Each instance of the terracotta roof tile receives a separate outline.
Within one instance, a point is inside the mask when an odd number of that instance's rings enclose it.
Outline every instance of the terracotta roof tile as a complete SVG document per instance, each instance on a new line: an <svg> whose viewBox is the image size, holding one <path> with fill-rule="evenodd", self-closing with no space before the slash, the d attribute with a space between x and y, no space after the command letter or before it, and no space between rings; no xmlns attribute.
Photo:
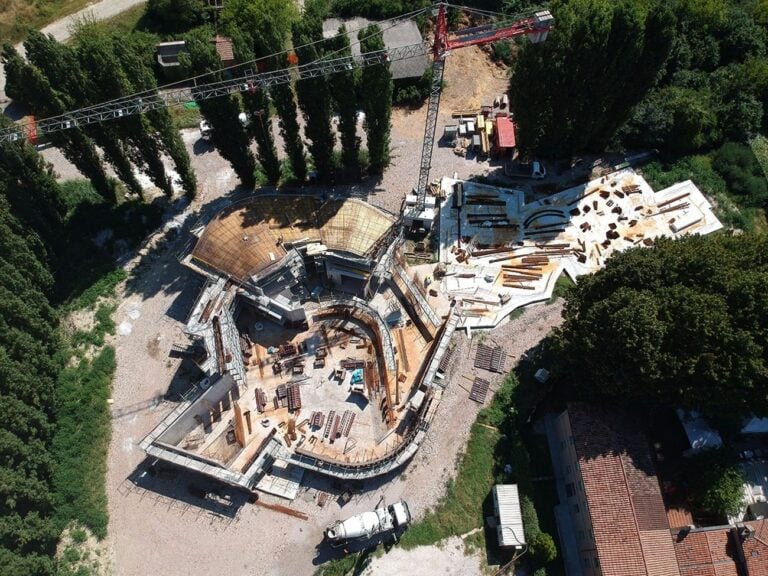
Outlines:
<svg viewBox="0 0 768 576"><path fill-rule="evenodd" d="M754 530L754 534L743 541L742 546L745 560L747 564L749 576L768 576L768 521L764 520L760 521L745 523Z"/></svg>
<svg viewBox="0 0 768 576"><path fill-rule="evenodd" d="M732 536L728 535L732 528L728 527L721 530L694 532L690 533L681 538L673 534L674 548L682 576L739 576Z"/></svg>
<svg viewBox="0 0 768 576"><path fill-rule="evenodd" d="M234 57L233 44L230 38L220 36L216 36L212 41L215 45L218 54L221 61L224 62L234 61Z"/></svg>
<svg viewBox="0 0 768 576"><path fill-rule="evenodd" d="M625 414L619 414L578 403L569 406L568 411L570 421L603 576L680 576L658 483L646 439L640 428Z"/></svg>

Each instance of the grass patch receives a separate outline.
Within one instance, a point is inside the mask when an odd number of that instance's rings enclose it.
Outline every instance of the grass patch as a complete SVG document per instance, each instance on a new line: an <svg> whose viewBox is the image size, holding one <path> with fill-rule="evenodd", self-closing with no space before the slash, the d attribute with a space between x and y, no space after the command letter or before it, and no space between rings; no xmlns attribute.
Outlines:
<svg viewBox="0 0 768 576"><path fill-rule="evenodd" d="M99 299L113 294L115 289L118 284L126 279L128 275L126 271L122 269L113 269L83 291L75 298L69 302L66 308L70 310L85 309L90 309L94 307ZM98 319L98 310L97 312L97 321Z"/></svg>
<svg viewBox="0 0 768 576"><path fill-rule="evenodd" d="M494 482L494 449L500 438L499 432L475 423L472 428L466 451L461 458L458 473L455 480L449 481L445 495L435 509L429 512L423 520L414 524L403 534L399 544L406 549L434 544L449 536L458 535L483 526L483 502L487 497Z"/></svg>
<svg viewBox="0 0 768 576"><path fill-rule="evenodd" d="M62 187L62 197L67 209L61 262L66 264L56 271L55 302L64 304L65 310L93 307L100 296L112 290L116 284L125 279L125 272L115 269L115 260L118 255L123 255L138 247L150 232L158 227L162 221L163 199L150 205L138 200L124 202L116 206L106 203L94 192L89 182L79 180L65 182Z"/></svg>
<svg viewBox="0 0 768 576"><path fill-rule="evenodd" d="M552 295L547 302L547 304L552 304L559 298L564 298L571 287L575 286L574 282L563 271L556 281Z"/></svg>
<svg viewBox="0 0 768 576"><path fill-rule="evenodd" d="M177 129L197 128L202 118L199 108L195 106L191 107L183 106L173 106L168 109L171 116Z"/></svg>
<svg viewBox="0 0 768 576"><path fill-rule="evenodd" d="M371 562L371 557L380 548L377 546L365 549L355 554L351 554L327 563L319 568L315 573L315 576L345 576L349 575L356 576L360 575Z"/></svg>
<svg viewBox="0 0 768 576"><path fill-rule="evenodd" d="M111 394L111 381L116 368L115 349L107 346L91 361L83 358L76 367L65 368L60 374L57 389L57 429L54 437L52 453L57 457L54 478L56 493L56 517L62 529L71 521L75 520L89 528L100 539L106 537L108 516L105 484L106 460L111 427L107 401Z"/></svg>
<svg viewBox="0 0 768 576"><path fill-rule="evenodd" d="M92 330L88 331L79 330L74 333L71 339L73 346L77 347L86 346L91 346L100 347L104 345L106 335L114 335L116 326L112 316L117 308L116 304L101 303L95 314L95 320L96 324Z"/></svg>
<svg viewBox="0 0 768 576"><path fill-rule="evenodd" d="M101 21L100 23L107 31L130 32L139 28L139 24L145 13L145 4L143 3L132 7L116 15Z"/></svg>
<svg viewBox="0 0 768 576"><path fill-rule="evenodd" d="M49 0L32 2L28 0L4 0L0 5L0 37L15 43L22 40L29 28L41 29L46 25L63 17L75 13L90 4L93 0Z"/></svg>

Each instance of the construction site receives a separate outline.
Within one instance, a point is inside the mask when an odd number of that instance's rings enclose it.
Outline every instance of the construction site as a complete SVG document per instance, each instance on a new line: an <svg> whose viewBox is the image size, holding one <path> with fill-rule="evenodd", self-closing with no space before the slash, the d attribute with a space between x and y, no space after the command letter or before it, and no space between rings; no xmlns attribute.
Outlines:
<svg viewBox="0 0 768 576"><path fill-rule="evenodd" d="M183 261L206 281L187 323L188 353L206 376L188 397L141 443L147 454L249 489L257 486L291 499L296 494L300 473L293 468L316 470L340 478L365 478L385 473L403 464L417 449L439 400L440 390L425 379L425 369L440 364L456 320L444 326L395 255L398 244L394 231L395 216L356 199L324 200L311 196L260 196L222 210L201 230L194 248ZM262 480L277 460L285 481Z"/></svg>
<svg viewBox="0 0 768 576"><path fill-rule="evenodd" d="M393 160L379 184L362 195L354 188L310 186L289 192L253 190L224 199L237 184L219 153L198 154L198 133L182 134L202 179L191 236L153 263L146 284L159 284L120 306L120 339L108 481L111 511L125 573L147 573L146 547L176 545L169 562L190 569L189 545L200 548L205 570L238 571L243 547L252 546L260 573L302 573L317 560L305 541L320 542L323 530L350 501L352 510L371 509L377 490L391 499L406 497L416 517L433 507L450 479L478 411L494 393L513 359L518 359L561 321L560 307L531 306L549 300L562 273L573 279L599 271L613 254L635 247L652 247L658 238L710 233L722 228L709 201L690 180L656 191L635 171L626 167L575 186L548 179L553 194L532 193L529 179L544 180L548 174L540 161L521 162L516 149L514 115L506 95L506 70L474 92L466 86L485 79L473 67L482 62L485 78L491 77L487 55L478 47L500 40L525 36L533 43L545 41L553 21L546 10L505 25L449 32L441 4L433 43L403 44L380 52L309 63L265 74L250 71L216 83L159 93L134 105L126 99L76 112L71 121L86 124L136 114L192 98L200 100L387 62L432 67L432 92L416 123L408 110L393 114ZM446 56L453 50L462 61L447 84L450 110L440 110ZM167 394L184 364L195 365L190 378L176 403ZM177 290L194 293L183 313L164 324ZM37 123L40 133L71 127L59 117ZM188 526L191 509L204 510L195 517L220 528ZM171 360L146 352L167 342ZM146 529L138 537L124 537L139 521ZM0 133L11 140L25 136L21 128ZM508 183L498 186L485 183L492 172ZM485 330L489 341L471 341L474 330ZM233 520L241 522L239 531L224 533ZM270 554L275 555L270 569L259 563ZM264 521L264 508L282 513ZM185 471L184 481L162 482ZM159 507L178 514L152 514ZM511 314L524 308L521 321ZM213 488L223 483L236 490Z"/></svg>
<svg viewBox="0 0 768 576"><path fill-rule="evenodd" d="M203 375L178 404L139 444L145 454L249 490L256 489L293 500L306 470L343 480L364 480L397 470L412 458L424 441L441 399L452 354L451 337L456 329L491 329L504 322L514 310L549 298L562 272L573 278L598 271L612 254L635 246L652 246L657 237L709 233L722 227L707 200L690 180L655 193L634 170L625 169L529 203L524 192L448 177L430 181L445 51L480 44L500 36L528 35L534 42L544 41L552 19L546 11L490 35L486 30L449 36L443 10L438 15L433 66L433 95L428 105L418 182L396 214L356 198L326 194L258 194L228 205L192 229L195 239L180 261L205 281L183 329L188 342L178 352L195 363ZM453 147L499 158L506 172L516 150L506 95L468 115L458 112L459 123L443 128ZM474 366L497 373L504 372L503 348L480 347ZM482 405L491 386L485 378L475 378L469 398ZM547 173L536 161L522 177L541 178Z"/></svg>

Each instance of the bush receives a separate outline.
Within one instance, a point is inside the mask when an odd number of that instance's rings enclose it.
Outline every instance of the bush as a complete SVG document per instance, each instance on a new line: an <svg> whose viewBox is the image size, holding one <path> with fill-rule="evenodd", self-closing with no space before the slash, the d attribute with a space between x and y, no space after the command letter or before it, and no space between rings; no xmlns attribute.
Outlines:
<svg viewBox="0 0 768 576"><path fill-rule="evenodd" d="M695 505L704 511L722 517L738 513L742 505L744 479L739 468L734 454L727 449L723 448L715 450L708 450L698 455L692 460L688 474L691 486L691 494Z"/></svg>
<svg viewBox="0 0 768 576"><path fill-rule="evenodd" d="M158 31L170 34L185 32L205 23L207 19L206 0L148 0L145 13L145 20L155 24Z"/></svg>
<svg viewBox="0 0 768 576"><path fill-rule="evenodd" d="M547 532L538 532L529 540L529 549L533 560L538 563L543 564L547 564L552 561L557 557L557 548L553 539Z"/></svg>
<svg viewBox="0 0 768 576"><path fill-rule="evenodd" d="M723 145L713 156L713 167L722 177L729 191L740 199L746 206L758 208L768 204L768 184L766 177L751 148L747 145L731 142Z"/></svg>
<svg viewBox="0 0 768 576"><path fill-rule="evenodd" d="M508 66L512 64L512 53L511 42L504 40L492 44L492 58L495 60L501 61Z"/></svg>

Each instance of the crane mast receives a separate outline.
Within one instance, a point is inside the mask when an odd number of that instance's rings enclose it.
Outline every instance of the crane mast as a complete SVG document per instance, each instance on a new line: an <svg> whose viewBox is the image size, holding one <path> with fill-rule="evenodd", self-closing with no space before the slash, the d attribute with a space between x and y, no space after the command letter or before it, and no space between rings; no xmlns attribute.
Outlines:
<svg viewBox="0 0 768 576"><path fill-rule="evenodd" d="M426 209L426 194L429 181L441 92L446 57L451 50L467 46L480 45L521 36L528 36L533 43L544 41L552 25L553 17L549 11L536 12L533 16L517 20L507 26L496 28L490 26L470 29L457 33L453 37L449 36L445 11L447 4L442 2L437 4L438 11L436 21L433 49L432 82L426 117L419 174L415 189L416 203L405 210L404 223L408 228L428 230L431 226L434 215L433 211Z"/></svg>

